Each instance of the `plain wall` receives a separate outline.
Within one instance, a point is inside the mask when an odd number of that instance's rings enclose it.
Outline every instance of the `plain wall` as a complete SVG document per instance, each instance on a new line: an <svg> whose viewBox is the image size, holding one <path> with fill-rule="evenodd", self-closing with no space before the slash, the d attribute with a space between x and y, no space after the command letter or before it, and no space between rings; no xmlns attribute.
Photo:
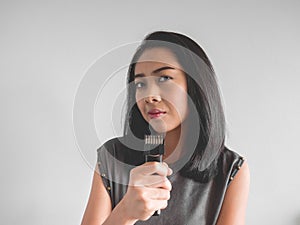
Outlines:
<svg viewBox="0 0 300 225"><path fill-rule="evenodd" d="M227 145L247 158L251 173L251 185L247 215L247 224L300 225L300 200L299 157L300 95L299 91L300 77L299 61L300 43L300 1L180 1L176 2L156 1L105 2L97 1L39 1L0 1L0 96L1 102L0 121L1 147L0 168L1 179L0 206L0 224L21 224L25 225L80 224L89 194L93 171L91 167L90 158L96 157L96 143L92 152L80 151L75 138L72 120L74 99L83 78L95 60L121 45L141 40L149 32L162 29L181 32L193 38L205 49L215 68L222 92L227 122ZM100 125L96 119L96 128L100 126L106 137L111 137L116 134L108 127ZM112 88L105 96L115 93L116 89ZM125 70L121 71L119 77L125 76Z"/></svg>

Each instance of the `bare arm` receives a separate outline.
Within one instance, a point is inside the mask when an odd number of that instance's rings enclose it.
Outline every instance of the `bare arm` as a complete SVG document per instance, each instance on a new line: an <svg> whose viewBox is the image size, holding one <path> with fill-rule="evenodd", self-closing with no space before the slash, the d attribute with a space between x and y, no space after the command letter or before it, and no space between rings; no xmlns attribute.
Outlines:
<svg viewBox="0 0 300 225"><path fill-rule="evenodd" d="M246 209L248 198L250 179L250 175L248 165L246 160L237 174L234 179L229 186L226 192L224 201L221 210L218 220L217 225L245 225L245 219Z"/></svg>
<svg viewBox="0 0 300 225"><path fill-rule="evenodd" d="M157 209L167 207L166 203L169 198L169 193L171 189L171 184L166 178L166 176L171 174L170 168L169 170L167 166L162 166L157 163L151 162L135 168L131 172L130 184L126 194L117 206L112 210L111 200L103 183L98 171L98 166L94 174L92 187L86 210L83 217L81 225L113 225L117 224L122 225L131 225L140 220L147 220ZM153 176L154 172L160 175Z"/></svg>
<svg viewBox="0 0 300 225"><path fill-rule="evenodd" d="M112 209L110 198L99 174L98 166L96 166L96 169L94 173L93 178L92 186L88 202L82 221L81 225L101 225L109 215L110 214Z"/></svg>

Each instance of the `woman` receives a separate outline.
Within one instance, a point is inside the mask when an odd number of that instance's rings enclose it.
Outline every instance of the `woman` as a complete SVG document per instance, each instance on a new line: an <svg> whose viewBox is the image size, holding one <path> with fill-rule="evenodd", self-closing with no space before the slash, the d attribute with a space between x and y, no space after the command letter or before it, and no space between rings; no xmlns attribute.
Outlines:
<svg viewBox="0 0 300 225"><path fill-rule="evenodd" d="M225 136L224 116L214 70L208 58L199 45L188 37L179 33L159 31L150 34L146 37L134 55L128 71L128 93L127 112L125 120L124 136L110 140L98 149L98 162L94 175L91 193L81 225L104 224L182 224L223 225L244 224L249 187L249 171L247 163L239 154L230 150L224 146ZM155 162L146 162L142 149L144 136L151 134L162 134L164 138L164 148L163 163ZM161 209L161 216L153 216L154 212Z"/></svg>

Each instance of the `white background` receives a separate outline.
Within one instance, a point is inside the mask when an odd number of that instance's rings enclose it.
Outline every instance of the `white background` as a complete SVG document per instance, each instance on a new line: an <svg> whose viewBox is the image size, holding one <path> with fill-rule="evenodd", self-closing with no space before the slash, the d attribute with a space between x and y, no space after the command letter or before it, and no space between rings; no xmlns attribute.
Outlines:
<svg viewBox="0 0 300 225"><path fill-rule="evenodd" d="M94 61L117 46L140 40L149 32L162 29L181 32L193 38L204 48L215 67L222 92L226 112L228 136L227 145L247 157L251 172L251 187L247 212L247 224L300 225L300 214L299 143L297 139L299 135L300 95L299 91L300 77L299 61L300 43L300 1L177 1L179 3L162 1L130 1L103 3L99 1L0 1L0 100L1 104L0 117L1 150L0 165L1 185L0 200L0 224L47 225L79 224L88 199L93 171L78 149L73 132L72 117L73 102L78 87L85 73ZM114 135L107 126L107 137ZM96 158L96 148L90 155Z"/></svg>

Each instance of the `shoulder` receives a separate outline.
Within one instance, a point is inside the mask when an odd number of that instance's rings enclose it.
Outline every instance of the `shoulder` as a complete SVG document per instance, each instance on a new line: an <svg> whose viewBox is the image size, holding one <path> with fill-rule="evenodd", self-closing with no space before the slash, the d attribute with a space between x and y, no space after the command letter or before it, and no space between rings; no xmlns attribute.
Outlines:
<svg viewBox="0 0 300 225"><path fill-rule="evenodd" d="M115 137L106 141L97 149L98 155L104 155L109 153L109 154L114 156L115 157L120 156L120 154L125 153L128 149L127 145L125 142L125 138L123 137Z"/></svg>
<svg viewBox="0 0 300 225"><path fill-rule="evenodd" d="M104 142L97 150L97 152L103 151L103 149L110 150L116 147L116 145L120 144L120 139L124 138L122 137L116 137L112 138Z"/></svg>
<svg viewBox="0 0 300 225"><path fill-rule="evenodd" d="M122 148L122 149L139 151L143 149L144 145L144 140L139 139L135 137L123 136L118 136L120 137L115 137L108 140L103 143L97 150L98 151L100 151L104 148L108 150L113 149L118 149Z"/></svg>
<svg viewBox="0 0 300 225"><path fill-rule="evenodd" d="M248 164L246 159L243 164L240 168L234 179L232 179L230 184L227 188L222 206L217 225L222 224L222 225L237 224L245 224L246 211L248 199L250 184L250 174Z"/></svg>
<svg viewBox="0 0 300 225"><path fill-rule="evenodd" d="M223 159L225 163L226 162L228 163L233 162L240 159L245 159L245 157L241 155L241 154L236 151L232 150L225 146L221 152L220 155L221 159Z"/></svg>
<svg viewBox="0 0 300 225"><path fill-rule="evenodd" d="M111 139L108 140L104 143L97 149L98 157L98 158L115 159L119 160L119 161L133 165L140 164L141 158L143 156L142 152L143 148L142 142L132 141L133 140L127 137L121 136L119 137L115 137Z"/></svg>
<svg viewBox="0 0 300 225"><path fill-rule="evenodd" d="M103 143L97 150L98 165L99 164L101 164L103 166L109 167L109 165L111 166L113 165L116 158L121 156L116 152L122 152L117 149L121 149L122 148L118 147L119 143L119 138L117 137L114 138L110 139Z"/></svg>
<svg viewBox="0 0 300 225"><path fill-rule="evenodd" d="M234 179L236 175L240 172L241 168L248 168L248 165L245 157L235 151L229 149L229 148L226 147L225 146L220 155L219 162L219 166L220 166L223 173L224 174L225 174L228 180L228 184ZM245 165L245 167L242 166Z"/></svg>
<svg viewBox="0 0 300 225"><path fill-rule="evenodd" d="M229 189L239 188L244 188L249 185L250 179L250 172L248 163L246 157L243 156L235 151L231 150L226 147L225 147L223 151L221 152L220 159L223 171L223 173L227 178L227 183L228 187L227 189L232 186L234 186L235 187Z"/></svg>
<svg viewBox="0 0 300 225"><path fill-rule="evenodd" d="M221 224L223 225L226 224L244 224L245 220L246 209L248 198L250 183L250 173L248 164L246 158L241 156L237 153L233 151L226 149L223 156L229 160L231 164L228 168L229 168L229 173L227 189L225 195L218 221L217 225Z"/></svg>

